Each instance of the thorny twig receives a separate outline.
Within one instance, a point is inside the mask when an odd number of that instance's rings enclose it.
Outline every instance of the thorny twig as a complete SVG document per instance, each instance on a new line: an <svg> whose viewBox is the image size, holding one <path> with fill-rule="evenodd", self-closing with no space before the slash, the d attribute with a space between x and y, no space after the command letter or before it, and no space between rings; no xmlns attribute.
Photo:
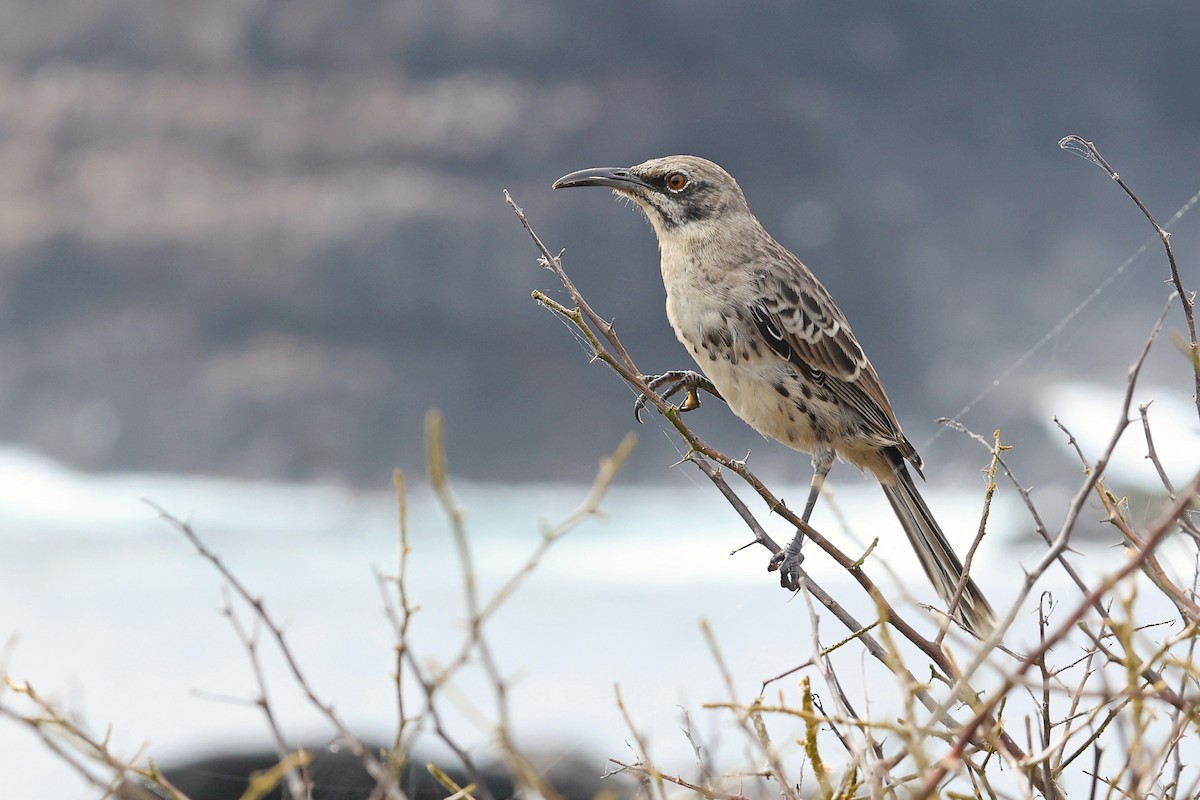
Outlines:
<svg viewBox="0 0 1200 800"><path fill-rule="evenodd" d="M143 755L139 752L129 757L119 756L113 751L109 729L101 739L89 734L76 721L69 718L27 683L5 676L0 682L0 692L9 691L28 700L35 709L35 713L22 713L0 702L0 717L7 718L32 730L40 739L45 747L86 783L110 796L118 789L132 785L139 789L144 788L170 800L188 800L185 796L151 764L148 768L134 766ZM92 770L93 763L109 771L112 776L107 781Z"/></svg>
<svg viewBox="0 0 1200 800"><path fill-rule="evenodd" d="M1181 298L1183 311L1189 335L1190 356L1195 386L1194 401L1200 415L1200 349L1193 312L1195 295L1186 291L1183 285L1171 244L1171 233L1160 226L1142 201L1101 154L1095 144L1073 133L1058 141L1061 148L1095 164L1107 172L1111 179L1117 183L1136 205L1153 227L1163 246L1169 263L1171 278L1176 294Z"/></svg>
<svg viewBox="0 0 1200 800"><path fill-rule="evenodd" d="M986 721L997 697L1002 697L1056 643L1063 640L1099 599L1105 596L1121 581L1140 568L1145 559L1171 530L1175 528L1179 516L1187 511L1200 493L1200 473L1196 474L1177 500L1171 504L1149 529L1142 550L1131 557L1125 565L1099 583L1056 630L1005 677L1001 690L992 695L993 699L984 702L975 717L964 725L955 745L955 752L960 753L970 741L976 729ZM929 774L917 799L922 800L932 797L940 781L944 779L954 761L953 754L943 758Z"/></svg>
<svg viewBox="0 0 1200 800"><path fill-rule="evenodd" d="M1053 538L1047 529L1027 487L1022 484L1002 455L996 455L997 459L1006 476L1019 494L1033 521L1035 533L1048 545L1053 544ZM1145 666L1142 673L1143 680L1149 685L1163 687L1164 691L1163 698L1170 704L1179 708L1183 702L1178 694L1172 692L1167 688L1161 673L1143 659ZM1064 550L1057 555L1057 562L1080 592L1081 596L1087 597L1090 589L1087 583L1067 557L1067 551ZM943 418L940 422L967 435L989 449L992 447L983 436L970 430L957 421ZM1099 651L1108 653L1110 660L1121 661L1122 659L1113 657L1102 643L1098 634L1090 628L1083 628L1082 631ZM1098 598L1093 605L1093 609L1101 620L1106 619L1107 611Z"/></svg>
<svg viewBox="0 0 1200 800"><path fill-rule="evenodd" d="M1147 447L1147 459L1151 461L1166 491L1168 499L1172 501L1176 499L1176 491L1159 458L1152 433L1149 418L1150 402L1139 404L1139 413L1142 423L1144 435ZM1180 520L1182 528L1200 544L1200 530L1189 516L1185 515Z"/></svg>
<svg viewBox="0 0 1200 800"><path fill-rule="evenodd" d="M1175 604L1185 623L1189 621L1200 621L1200 606L1193 602L1189 596L1168 577L1158 558L1153 554L1148 554L1142 570L1150 580ZM1126 545L1137 550L1143 549L1144 544L1140 536L1131 526L1126 516L1120 509L1120 504L1107 488L1102 480L1097 480L1095 484L1095 494L1108 515L1106 520L1119 530L1125 538ZM1084 465L1085 469L1091 469L1074 436L1068 431L1063 423L1056 418L1055 423L1068 437ZM1185 513L1179 520L1181 528L1189 524ZM1170 499L1175 501L1176 497L1172 491Z"/></svg>
<svg viewBox="0 0 1200 800"><path fill-rule="evenodd" d="M491 797L481 772L469 754L453 737L444 723L436 701L439 692L477 653L488 677L496 700L498 721L494 731L517 780L549 800L558 797L553 788L513 742L506 680L500 671L484 633L485 624L536 568L550 547L585 520L599 513L599 505L636 443L636 436L627 435L612 455L602 460L592 487L579 507L556 525L543 527L541 540L520 568L486 600L478 595L472 552L466 532L464 512L456 500L451 486L443 441L442 420L440 413L432 412L426 418L426 457L430 482L450 520L459 556L468 609L467 634L459 651L448 663L435 671L422 665L409 642L405 649L405 659L425 695L423 715L431 720L435 732L463 764L480 797Z"/></svg>
<svg viewBox="0 0 1200 800"><path fill-rule="evenodd" d="M404 800L403 794L396 785L389 769L352 731L330 703L322 699L308 680L286 640L284 630L267 611L264 601L250 592L246 586L226 565L222 559L201 540L190 524L174 516L152 501L144 500L160 517L184 536L198 553L215 568L229 587L248 606L274 641L295 683L313 707L317 709L334 728L371 777L391 800Z"/></svg>
<svg viewBox="0 0 1200 800"><path fill-rule="evenodd" d="M249 659L255 682L258 689L258 696L253 703L261 710L276 749L276 756L280 764L284 764L295 757L296 769L287 769L281 774L293 800L312 800L313 782L308 767L312 755L303 751L296 752L288 745L269 698L268 686L259 652L258 618L254 618L252 630L247 630L237 615L226 588L223 592L226 601L223 612L233 628Z"/></svg>
<svg viewBox="0 0 1200 800"><path fill-rule="evenodd" d="M870 633L873 624L864 626L834 598L810 575L800 566L800 576L805 590L835 616L852 633L836 645L841 645L852 640L858 640L873 657L890 669L899 668L897 675L905 684L916 687L917 699L931 711L937 707L937 703L909 671L893 659ZM751 529L757 542L765 542L772 552L778 552L779 547L766 533L740 497L730 488L719 470L703 458L693 458L693 462L713 483ZM762 692L771 684L801 669L803 665L763 680ZM958 724L948 713L942 719L949 728L956 728ZM823 657L831 653L836 646L821 651Z"/></svg>

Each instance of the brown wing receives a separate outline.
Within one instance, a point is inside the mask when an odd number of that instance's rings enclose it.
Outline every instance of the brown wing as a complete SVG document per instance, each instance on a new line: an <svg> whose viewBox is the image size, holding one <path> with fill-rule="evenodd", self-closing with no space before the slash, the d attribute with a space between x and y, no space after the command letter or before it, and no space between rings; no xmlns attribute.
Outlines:
<svg viewBox="0 0 1200 800"><path fill-rule="evenodd" d="M867 427L868 434L895 445L904 457L920 468L921 460L902 432L878 376L852 332L846 319L827 291L799 261L795 259L792 274L781 275L773 271L758 273L758 301L750 310L761 337L780 357L800 368L817 384L825 387L845 406L855 410Z"/></svg>

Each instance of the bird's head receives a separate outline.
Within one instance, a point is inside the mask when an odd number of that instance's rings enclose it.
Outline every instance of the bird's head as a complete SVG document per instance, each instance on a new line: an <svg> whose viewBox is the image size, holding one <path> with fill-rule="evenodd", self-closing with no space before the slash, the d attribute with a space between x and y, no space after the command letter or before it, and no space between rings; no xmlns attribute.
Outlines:
<svg viewBox="0 0 1200 800"><path fill-rule="evenodd" d="M745 198L733 177L717 164L695 156L679 155L653 159L629 168L592 168L571 173L555 181L553 188L596 186L611 188L617 195L631 199L647 216L660 238L707 229L716 221L732 215L750 213Z"/></svg>

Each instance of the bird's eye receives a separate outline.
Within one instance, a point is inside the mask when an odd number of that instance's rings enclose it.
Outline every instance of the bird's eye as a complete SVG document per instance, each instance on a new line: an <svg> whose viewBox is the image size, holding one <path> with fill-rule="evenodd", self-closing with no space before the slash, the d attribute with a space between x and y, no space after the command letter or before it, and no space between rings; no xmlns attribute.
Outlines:
<svg viewBox="0 0 1200 800"><path fill-rule="evenodd" d="M689 185L689 177L683 172L673 172L666 177L665 182L668 189L673 192L680 192Z"/></svg>

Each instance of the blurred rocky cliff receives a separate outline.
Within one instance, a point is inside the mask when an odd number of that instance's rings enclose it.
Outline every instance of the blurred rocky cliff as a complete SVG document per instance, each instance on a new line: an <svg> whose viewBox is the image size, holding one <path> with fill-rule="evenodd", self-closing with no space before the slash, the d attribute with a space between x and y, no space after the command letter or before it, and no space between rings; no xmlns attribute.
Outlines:
<svg viewBox="0 0 1200 800"><path fill-rule="evenodd" d="M602 194L550 195L550 181L569 170L689 151L718 160L738 177L764 223L813 267L844 305L917 446L1010 366L1148 237L1146 223L1101 173L1054 146L1068 132L1095 138L1163 220L1200 187L1200 84L1193 69L1200 14L1191 3L978 5L943 2L841 4L670 2L555 3L549 0L0 0L0 436L86 468L192 471L386 484L392 466L419 467L422 414L433 405L446 410L454 471L476 478L511 480L583 479L632 424L629 392L587 360L569 332L528 298L531 288L556 289L500 195L507 187L598 309L616 318L625 342L647 372L687 365L664 320L652 233L633 214ZM1080 317L976 406L966 421L982 429L1025 424L1030 393L1056 376L1120 380L1165 296L1166 266L1151 252ZM698 413L719 444L786 460L712 403ZM662 476L674 453L652 423L633 476ZM1197 222L1186 217L1175 244L1192 265ZM974 451L944 437L934 447L947 462Z"/></svg>

